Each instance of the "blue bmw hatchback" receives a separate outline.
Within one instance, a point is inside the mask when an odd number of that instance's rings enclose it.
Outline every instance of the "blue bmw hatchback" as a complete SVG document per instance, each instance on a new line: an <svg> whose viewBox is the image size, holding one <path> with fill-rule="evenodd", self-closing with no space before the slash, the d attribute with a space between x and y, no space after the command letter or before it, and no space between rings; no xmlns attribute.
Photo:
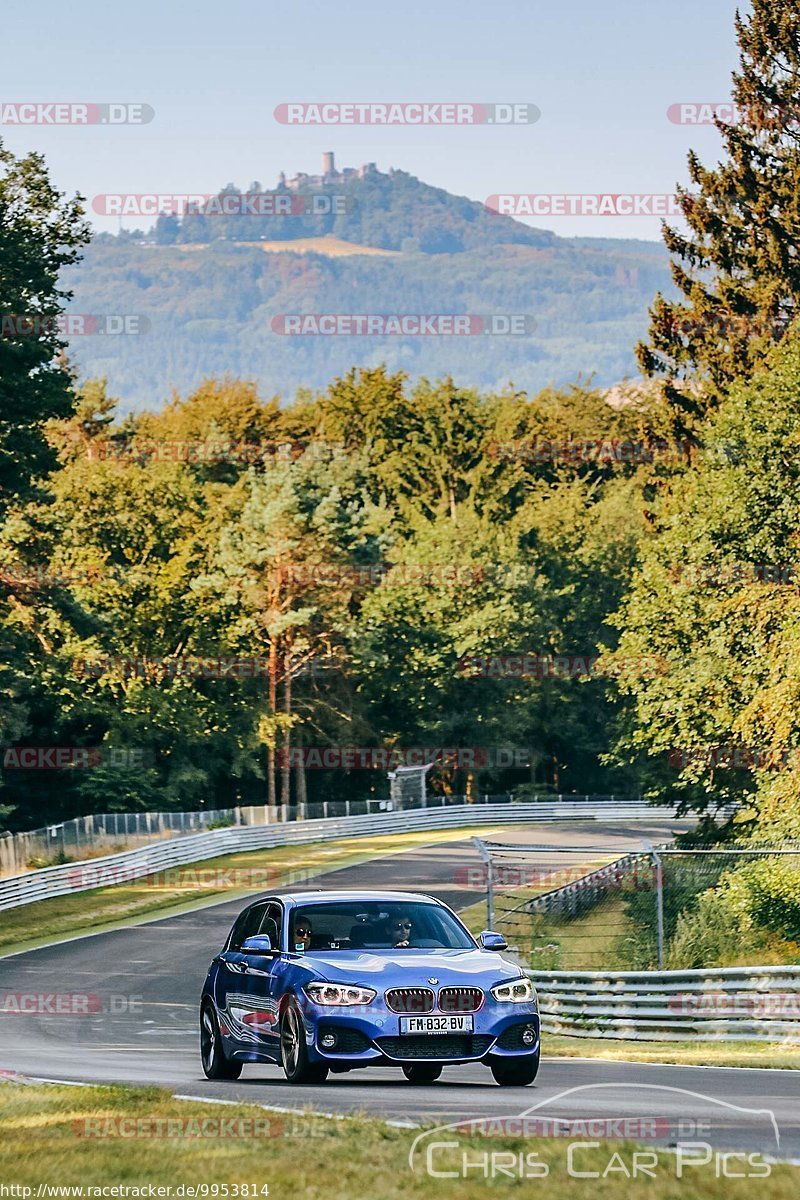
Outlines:
<svg viewBox="0 0 800 1200"><path fill-rule="evenodd" d="M413 1083L433 1082L445 1065L482 1062L500 1085L524 1085L533 1082L539 1065L539 1019L535 991L516 963L501 954L508 947L501 935L487 931L476 941L456 915L441 901L412 892L340 891L277 895L253 903L238 916L222 951L213 960L202 992L200 1012L201 1054L204 1073L210 1079L237 1079L245 1063L280 1063L290 1083L321 1083L330 1073L388 1064L399 1066Z"/></svg>

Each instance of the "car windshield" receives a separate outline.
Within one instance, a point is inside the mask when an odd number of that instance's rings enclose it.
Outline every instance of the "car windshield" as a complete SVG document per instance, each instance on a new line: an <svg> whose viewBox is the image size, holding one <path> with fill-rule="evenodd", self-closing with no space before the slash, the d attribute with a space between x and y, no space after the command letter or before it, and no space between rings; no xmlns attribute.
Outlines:
<svg viewBox="0 0 800 1200"><path fill-rule="evenodd" d="M290 949L335 951L339 950L362 949L377 952L408 948L427 949L474 949L474 942L448 910L434 904L373 901L348 901L344 902L319 902L300 906L293 911L290 938Z"/></svg>

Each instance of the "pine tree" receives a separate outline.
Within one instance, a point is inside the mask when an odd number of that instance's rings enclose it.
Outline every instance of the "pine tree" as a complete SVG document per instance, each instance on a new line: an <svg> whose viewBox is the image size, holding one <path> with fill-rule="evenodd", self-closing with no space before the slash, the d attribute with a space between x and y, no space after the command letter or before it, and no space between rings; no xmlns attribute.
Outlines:
<svg viewBox="0 0 800 1200"><path fill-rule="evenodd" d="M0 515L13 500L30 493L32 479L43 475L55 465L55 455L43 432L46 420L67 417L74 407L73 377L63 356L67 344L57 321L72 293L59 285L61 269L76 262L90 235L79 196L68 200L52 186L42 157L34 153L18 159L0 143Z"/></svg>
<svg viewBox="0 0 800 1200"><path fill-rule="evenodd" d="M697 414L716 404L733 378L747 374L762 361L770 345L781 338L797 312L800 287L800 19L799 0L752 0L752 14L744 18L737 12L735 20L741 67L733 75L733 95L738 112L732 123L715 120L729 157L712 169L705 169L693 151L687 161L694 190L678 187L678 201L689 232L665 226L664 239L672 258L672 276L683 299L674 303L658 293L652 309L649 341L636 347L639 360L647 375L664 376L666 396L679 409L678 423L685 426L687 414Z"/></svg>

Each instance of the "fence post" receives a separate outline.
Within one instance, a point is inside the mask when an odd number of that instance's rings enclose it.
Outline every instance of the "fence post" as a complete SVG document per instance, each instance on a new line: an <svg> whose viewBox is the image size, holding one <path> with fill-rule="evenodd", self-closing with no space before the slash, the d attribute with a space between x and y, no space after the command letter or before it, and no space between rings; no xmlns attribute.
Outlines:
<svg viewBox="0 0 800 1200"><path fill-rule="evenodd" d="M493 876L493 866L490 854L488 853L482 840L477 837L473 837L472 841L476 848L482 861L486 867L487 877L486 889L487 901L487 929L492 930L494 926L494 899Z"/></svg>
<svg viewBox="0 0 800 1200"><path fill-rule="evenodd" d="M653 848L652 857L654 866L656 899L657 943L657 959L658 969L662 971L664 964L664 918L663 895L663 870L662 861L657 851Z"/></svg>

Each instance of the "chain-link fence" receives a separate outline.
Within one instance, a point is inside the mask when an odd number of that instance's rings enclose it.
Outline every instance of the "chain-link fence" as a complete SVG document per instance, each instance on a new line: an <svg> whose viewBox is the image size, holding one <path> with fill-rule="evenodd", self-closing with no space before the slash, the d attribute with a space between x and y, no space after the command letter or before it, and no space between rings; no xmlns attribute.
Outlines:
<svg viewBox="0 0 800 1200"><path fill-rule="evenodd" d="M644 847L627 852L589 845L572 847L503 845L475 839L483 862L487 925L504 933L514 949L533 970L635 970L697 968L708 966L800 961L800 846L703 848Z"/></svg>
<svg viewBox="0 0 800 1200"><path fill-rule="evenodd" d="M240 823L243 819L236 809L189 812L154 812L93 814L50 824L38 829L0 835L0 875L13 874L27 869L79 860L112 853L156 841Z"/></svg>
<svg viewBox="0 0 800 1200"><path fill-rule="evenodd" d="M313 802L302 805L250 806L189 812L100 813L66 820L25 832L0 834L0 876L12 875L29 869L87 859L133 848L162 840L234 825L261 825L310 819L350 817L397 810L412 810L470 803L481 804L512 803L512 793L497 795L482 794L470 797L424 793L418 786L409 794L400 794L390 799L375 798Z"/></svg>

